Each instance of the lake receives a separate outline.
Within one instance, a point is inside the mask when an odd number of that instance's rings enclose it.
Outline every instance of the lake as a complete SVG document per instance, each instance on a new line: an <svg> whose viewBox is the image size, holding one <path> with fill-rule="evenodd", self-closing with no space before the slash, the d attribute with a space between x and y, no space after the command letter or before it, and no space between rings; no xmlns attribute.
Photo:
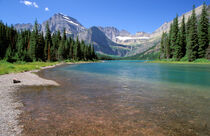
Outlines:
<svg viewBox="0 0 210 136"><path fill-rule="evenodd" d="M102 63L79 64L59 66L55 68L41 71L38 73L41 77L57 81L61 85L60 87L48 86L41 86L23 87L18 91L17 96L24 105L22 109L24 111L20 117L21 123L24 127L23 135L41 135L39 136L54 135L93 136L172 136L210 136L210 65L182 64L162 64L144 63L144 61L106 61Z"/></svg>

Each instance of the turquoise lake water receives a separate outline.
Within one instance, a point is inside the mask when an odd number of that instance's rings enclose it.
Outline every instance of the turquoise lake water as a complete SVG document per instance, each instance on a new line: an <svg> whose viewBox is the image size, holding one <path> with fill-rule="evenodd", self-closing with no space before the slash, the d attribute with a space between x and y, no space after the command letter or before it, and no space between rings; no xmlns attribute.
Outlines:
<svg viewBox="0 0 210 136"><path fill-rule="evenodd" d="M210 87L210 65L200 65L190 64L186 65L176 64L156 64L140 63L144 61L105 61L105 63L94 63L90 65L91 64L84 64L72 66L62 68L61 70L67 70L72 71L72 70L80 72L85 72L107 76L107 75L110 76L126 78L131 79L140 79L150 81L166 82L187 84L193 86L195 85L205 87Z"/></svg>
<svg viewBox="0 0 210 136"><path fill-rule="evenodd" d="M106 61L102 63L96 63L69 65L60 66L52 69L44 70L38 73L42 77L56 81L62 86L58 87L48 86L50 87L25 87L21 89L17 95L24 104L23 110L25 111L22 115L22 123L27 124L24 130L26 135L44 135L48 134L69 135L86 135L90 136L105 135L111 136L120 135L120 136L127 135L145 136L149 135L154 136L184 136L210 136L210 65L182 64L166 64L144 63L144 61Z"/></svg>

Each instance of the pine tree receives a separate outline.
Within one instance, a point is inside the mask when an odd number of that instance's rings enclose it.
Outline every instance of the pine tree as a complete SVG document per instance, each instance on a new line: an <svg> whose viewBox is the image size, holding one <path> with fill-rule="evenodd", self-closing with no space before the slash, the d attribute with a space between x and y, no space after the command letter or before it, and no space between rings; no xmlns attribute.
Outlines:
<svg viewBox="0 0 210 136"><path fill-rule="evenodd" d="M18 35L16 34L18 34L16 30L14 28L12 24L11 27L9 29L9 36L8 34L9 38L8 36L9 41L9 45L10 44L13 51L15 51L15 48L17 47L15 47Z"/></svg>
<svg viewBox="0 0 210 136"><path fill-rule="evenodd" d="M59 30L58 31L55 38L55 47L57 50L59 46L59 42L61 41L61 34Z"/></svg>
<svg viewBox="0 0 210 136"><path fill-rule="evenodd" d="M43 34L44 33L39 33L38 28L38 24L35 20L35 24L32 32L28 30L23 31L19 32L16 31L13 26L9 27L10 26L4 25L0 20L0 59L4 59L10 62L21 61L41 61L39 60L48 61L53 61L66 59L83 60L87 60L96 59L97 57L94 50L94 47L90 45L88 47L83 40L81 43L78 39L76 41L71 38L67 38L66 34L65 33L65 28L64 31L62 39L59 31L51 36L51 34L48 23L46 25L46 31L45 38Z"/></svg>
<svg viewBox="0 0 210 136"><path fill-rule="evenodd" d="M172 31L171 35L171 39L170 43L171 41L170 45L171 43L171 48L173 57L178 55L174 54L176 53L175 50L176 46L177 46L179 41L177 40L178 36L179 29L178 22L178 14L175 19L173 21Z"/></svg>
<svg viewBox="0 0 210 136"><path fill-rule="evenodd" d="M36 47L37 43L36 40L36 36L35 31L33 31L30 38L30 43L29 47L28 54L29 55L31 60L35 61L36 59L36 54L35 50L36 52Z"/></svg>
<svg viewBox="0 0 210 136"><path fill-rule="evenodd" d="M53 55L53 59L54 61L59 59L58 52L59 44L61 40L61 35L59 30L57 33L53 34L52 40L53 48L51 52Z"/></svg>
<svg viewBox="0 0 210 136"><path fill-rule="evenodd" d="M81 50L81 44L79 40L78 41L78 36L76 41L77 47L77 56L78 60L81 60L82 53Z"/></svg>
<svg viewBox="0 0 210 136"><path fill-rule="evenodd" d="M191 15L188 19L188 20L186 24L186 55L184 56L187 56L188 59L188 47L189 43L190 39L189 41L189 36L191 24Z"/></svg>
<svg viewBox="0 0 210 136"><path fill-rule="evenodd" d="M87 46L85 44L84 48L83 52L84 50L84 58L82 59L87 60Z"/></svg>
<svg viewBox="0 0 210 136"><path fill-rule="evenodd" d="M48 61L52 60L51 59L51 54L49 53L51 53L50 49L51 51L50 47L51 49L52 43L51 34L48 22L46 24L46 28L45 43L45 50L44 48L45 52L44 50L45 55L45 59Z"/></svg>
<svg viewBox="0 0 210 136"><path fill-rule="evenodd" d="M56 61L56 57L57 53L56 55L57 51L56 46L59 46L57 44L56 37L56 33L53 33L52 38L52 44L50 52L51 51L50 55L51 53L51 59L52 61Z"/></svg>
<svg viewBox="0 0 210 136"><path fill-rule="evenodd" d="M168 48L167 47L168 42L167 39L167 33L163 32L161 39L161 53L162 55L160 57L165 59L167 55L166 54Z"/></svg>
<svg viewBox="0 0 210 136"><path fill-rule="evenodd" d="M62 40L63 38L64 42L67 38L66 33L66 29L64 27L63 32Z"/></svg>
<svg viewBox="0 0 210 136"><path fill-rule="evenodd" d="M210 46L210 22L208 28L208 34L209 44Z"/></svg>
<svg viewBox="0 0 210 136"><path fill-rule="evenodd" d="M163 57L163 58L167 57L165 55L165 49L164 42L165 38L164 40L165 32L163 32L161 39L161 49L160 50Z"/></svg>
<svg viewBox="0 0 210 136"><path fill-rule="evenodd" d="M6 51L8 46L6 42L7 41L6 34L6 30L4 29L6 29L4 24L0 21L0 59L3 59L5 57Z"/></svg>
<svg viewBox="0 0 210 136"><path fill-rule="evenodd" d="M64 59L68 59L69 57L69 47L70 49L69 45L70 45L68 40L66 39L64 43Z"/></svg>
<svg viewBox="0 0 210 136"><path fill-rule="evenodd" d="M36 54L37 60L41 60L44 61L44 52L45 42L43 33L39 34L38 35L37 42L37 46L36 50L37 54L36 52L37 56Z"/></svg>
<svg viewBox="0 0 210 136"><path fill-rule="evenodd" d="M28 52L31 59L31 60L36 61L36 60L37 51L36 53L37 45L38 41L37 43L38 35L38 24L36 19L33 31L30 38L29 52Z"/></svg>
<svg viewBox="0 0 210 136"><path fill-rule="evenodd" d="M169 35L166 35L165 42L165 51L166 57L168 60L171 56L170 42Z"/></svg>
<svg viewBox="0 0 210 136"><path fill-rule="evenodd" d="M78 49L76 48L78 47L77 44L79 44L75 41L73 45L73 59L75 60L79 59L76 57L78 56L77 53Z"/></svg>
<svg viewBox="0 0 210 136"><path fill-rule="evenodd" d="M174 57L178 62L183 56L182 49L181 38L181 34L182 36L181 31L179 31L178 34L177 39L178 43L176 45L174 49Z"/></svg>
<svg viewBox="0 0 210 136"><path fill-rule="evenodd" d="M199 58L203 58L205 57L206 49L207 48L209 44L208 33L208 28L209 24L206 5L204 2L202 11L201 16L199 21L198 30L198 39L199 45L198 54Z"/></svg>
<svg viewBox="0 0 210 136"><path fill-rule="evenodd" d="M25 57L25 55L26 55L24 51L25 50L24 47L24 43L25 45L24 41L24 37L22 36L24 36L22 32L21 34L18 35L18 39L16 45L16 49L17 47L16 51L17 49L16 56L17 60L22 61L24 61Z"/></svg>
<svg viewBox="0 0 210 136"><path fill-rule="evenodd" d="M186 52L186 43L187 45L186 40L186 29L185 22L185 18L183 15L183 17L180 29L180 34L179 45L181 49L181 53L179 54L182 56L179 56L179 59L185 56Z"/></svg>
<svg viewBox="0 0 210 136"><path fill-rule="evenodd" d="M56 37L58 41L61 40L61 34L59 30L58 29L57 36Z"/></svg>
<svg viewBox="0 0 210 136"><path fill-rule="evenodd" d="M92 60L96 59L96 55L94 49L94 45L92 45L91 48L91 54L90 52L91 56L91 60Z"/></svg>
<svg viewBox="0 0 210 136"><path fill-rule="evenodd" d="M164 56L160 58L165 58L169 59L170 57L170 45L169 38L168 34L164 32L162 35L161 42L161 53L162 55L160 56Z"/></svg>
<svg viewBox="0 0 210 136"><path fill-rule="evenodd" d="M70 59L73 59L74 58L73 54L74 56L74 45L75 43L73 39L71 39L70 51L69 52Z"/></svg>
<svg viewBox="0 0 210 136"><path fill-rule="evenodd" d="M71 60L69 59L73 59L71 57L71 50L72 46L71 48L72 44L72 38L70 36L67 41L68 41L68 44L66 52L67 58L67 59Z"/></svg>
<svg viewBox="0 0 210 136"><path fill-rule="evenodd" d="M64 57L64 45L63 41L60 41L58 51L58 58L59 60L63 60L64 59L63 55Z"/></svg>
<svg viewBox="0 0 210 136"><path fill-rule="evenodd" d="M167 40L168 38L167 51L167 59L171 58L172 57L172 53L171 40L172 34L173 22L170 26L169 34Z"/></svg>
<svg viewBox="0 0 210 136"><path fill-rule="evenodd" d="M186 41L188 39L190 30L191 22L191 16L190 16L187 21L186 26Z"/></svg>
<svg viewBox="0 0 210 136"><path fill-rule="evenodd" d="M8 62L14 62L13 57L14 56L11 45L10 44L6 51L5 58Z"/></svg>
<svg viewBox="0 0 210 136"><path fill-rule="evenodd" d="M85 60L86 56L85 50L85 46L86 46L84 41L82 39L81 46L81 56L82 54L81 59L84 60Z"/></svg>
<svg viewBox="0 0 210 136"><path fill-rule="evenodd" d="M187 56L189 61L194 61L197 57L198 47L198 43L197 28L197 21L195 11L195 6L193 6L192 16L191 17L190 21L190 25L188 37L187 46Z"/></svg>

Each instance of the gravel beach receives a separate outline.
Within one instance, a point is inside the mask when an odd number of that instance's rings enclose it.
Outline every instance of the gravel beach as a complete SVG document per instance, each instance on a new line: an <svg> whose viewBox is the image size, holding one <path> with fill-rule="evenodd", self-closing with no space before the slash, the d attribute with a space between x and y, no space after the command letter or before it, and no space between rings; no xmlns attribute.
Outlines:
<svg viewBox="0 0 210 136"><path fill-rule="evenodd" d="M14 93L19 87L24 86L45 86L50 85L59 86L59 84L53 81L44 79L33 73L38 71L31 71L29 72L28 72L13 74L0 75L0 136L17 136L21 135L22 128L19 124L18 118L21 111L19 110L18 109L23 106L22 103L15 98ZM16 79L21 81L21 83L15 84L13 83L13 79ZM49 66L51 67L46 67L42 69L51 68L55 66Z"/></svg>
<svg viewBox="0 0 210 136"><path fill-rule="evenodd" d="M30 71L21 73L13 73L4 75L0 75L0 136L17 136L21 135L22 129L22 125L21 127L18 118L20 113L21 115L20 107L22 107L23 106L21 102L17 100L15 96L14 95L17 90L22 86L51 86L49 85L55 86L59 86L59 84L54 81L50 80L44 79L33 73L39 72L38 71L40 70L32 70L34 71ZM60 63L52 66L42 67L41 70L46 69L53 68L60 65L67 64L73 64L90 63L94 63L92 62L78 62L72 63L74 62L70 62L66 63ZM12 79L16 79L21 81L21 83L14 84Z"/></svg>

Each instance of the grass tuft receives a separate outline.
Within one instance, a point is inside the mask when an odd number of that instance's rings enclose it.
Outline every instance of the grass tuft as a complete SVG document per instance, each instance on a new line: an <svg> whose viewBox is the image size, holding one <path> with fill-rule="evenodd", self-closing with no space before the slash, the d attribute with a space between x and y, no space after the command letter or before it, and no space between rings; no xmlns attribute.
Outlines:
<svg viewBox="0 0 210 136"><path fill-rule="evenodd" d="M198 59L192 62L187 61L185 58L181 59L180 61L176 61L173 59L168 59L170 60L165 59L161 60L147 61L147 63L158 63L173 64L210 64L210 60L204 59Z"/></svg>
<svg viewBox="0 0 210 136"><path fill-rule="evenodd" d="M41 68L42 67L50 66L60 63L58 62L32 62L26 63L28 62L22 62L10 63L6 61L2 60L0 62L0 75L12 73L24 72L33 70L37 70Z"/></svg>

